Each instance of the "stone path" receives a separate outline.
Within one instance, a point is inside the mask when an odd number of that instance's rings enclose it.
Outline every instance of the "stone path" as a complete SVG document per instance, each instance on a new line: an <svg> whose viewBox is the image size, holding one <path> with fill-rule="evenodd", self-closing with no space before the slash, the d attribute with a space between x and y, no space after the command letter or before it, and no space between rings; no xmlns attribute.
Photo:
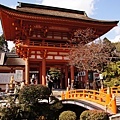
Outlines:
<svg viewBox="0 0 120 120"><path fill-rule="evenodd" d="M64 92L67 90L63 89L54 89L53 91L53 95L58 98L61 99L61 95L63 91Z"/></svg>

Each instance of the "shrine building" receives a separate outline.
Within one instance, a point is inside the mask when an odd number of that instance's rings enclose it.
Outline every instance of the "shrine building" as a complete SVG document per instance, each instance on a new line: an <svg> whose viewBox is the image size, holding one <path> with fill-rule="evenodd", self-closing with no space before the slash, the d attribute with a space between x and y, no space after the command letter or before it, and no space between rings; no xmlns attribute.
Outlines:
<svg viewBox="0 0 120 120"><path fill-rule="evenodd" d="M62 78L61 82L61 86L63 86L67 87L68 85L68 78L70 78L70 80L74 80L75 72L75 67L69 64L69 60L68 56L70 49L73 44L70 42L73 37L74 39L74 33L76 30L83 29L83 30L89 28L94 30L95 31L95 35L92 39L91 41L93 41L106 33L114 27L117 26L118 21L109 21L93 19L87 16L87 14L83 11L74 10L62 8L40 5L33 4L23 3L20 2L16 8L17 9L13 9L6 6L4 6L0 4L0 17L4 36L7 41L13 41L15 45L16 49L16 53L22 60L22 62L26 63L22 67L22 68L24 72L24 78L27 84L31 83L30 82L30 74L34 72L37 76L38 80L38 84L42 84L45 85L46 83L46 79L47 71L52 67L59 69L63 75ZM88 78L87 72L84 77L84 81L85 80L89 79Z"/></svg>

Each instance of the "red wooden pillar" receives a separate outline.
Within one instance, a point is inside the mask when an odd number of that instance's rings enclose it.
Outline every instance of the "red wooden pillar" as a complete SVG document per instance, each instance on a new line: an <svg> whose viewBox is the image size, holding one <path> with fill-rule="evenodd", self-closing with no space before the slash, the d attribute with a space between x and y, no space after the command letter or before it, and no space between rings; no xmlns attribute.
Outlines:
<svg viewBox="0 0 120 120"><path fill-rule="evenodd" d="M29 81L29 61L28 56L25 60L25 83L27 84L31 83Z"/></svg>
<svg viewBox="0 0 120 120"><path fill-rule="evenodd" d="M61 68L61 72L60 83L61 86L59 87L64 88L63 79L63 68Z"/></svg>
<svg viewBox="0 0 120 120"><path fill-rule="evenodd" d="M86 69L85 73L84 80L85 83L89 82L88 75L88 71Z"/></svg>
<svg viewBox="0 0 120 120"><path fill-rule="evenodd" d="M40 63L39 72L39 83L42 84L42 65Z"/></svg>
<svg viewBox="0 0 120 120"><path fill-rule="evenodd" d="M67 89L68 85L68 66L65 66L65 86Z"/></svg>
<svg viewBox="0 0 120 120"><path fill-rule="evenodd" d="M42 85L46 85L46 59L44 57L42 60Z"/></svg>
<svg viewBox="0 0 120 120"><path fill-rule="evenodd" d="M71 72L71 84L74 80L74 67L75 66L71 65L71 70L70 68Z"/></svg>

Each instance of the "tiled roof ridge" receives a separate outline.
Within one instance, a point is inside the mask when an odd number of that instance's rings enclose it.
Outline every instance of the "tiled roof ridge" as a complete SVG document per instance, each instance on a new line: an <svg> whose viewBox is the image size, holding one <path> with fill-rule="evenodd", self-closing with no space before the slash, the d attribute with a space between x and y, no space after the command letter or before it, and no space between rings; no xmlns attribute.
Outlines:
<svg viewBox="0 0 120 120"><path fill-rule="evenodd" d="M96 23L96 21L101 23L101 22L105 23L103 22L107 23L105 22L110 23L116 24L120 21L116 20L101 20L95 19L88 17L86 13L83 11L74 10L70 9L60 8L54 7L48 6L44 6L44 8L43 10L48 10L46 9L45 8L46 7L50 7L52 12L52 7L54 9L55 8L59 9L57 10L61 9L60 13L61 12L62 13L64 12L64 14L66 13L67 15L68 16L63 16L57 15L56 18L58 16L59 17L72 18L73 19L74 16L74 19L78 19L94 22L95 21ZM9 11L14 12L18 12L20 15L21 12L26 13L31 13L29 14L39 15L39 11L38 13L34 12L32 13L31 10L32 9L34 8L30 7L31 6L33 5L38 6L42 6L43 7L43 5L37 5L33 4L23 3L19 2L20 5L19 6L18 5L16 9L10 8L1 4L0 5L0 10L1 8L5 9L9 9ZM84 15L77 13L78 12L84 12ZM63 11L63 12L61 11L64 10L69 10L71 11L67 12ZM73 14L75 15L72 17L71 15L71 17L68 15ZM49 15L44 13L42 14L41 12L41 15ZM24 6L28 6L26 5L30 6L28 8L28 10L26 9L27 7ZM57 11L54 10L54 14L55 12L59 12L60 11L55 10ZM42 10L42 8L40 9L37 10ZM50 16L52 16L51 13ZM56 14L52 15L55 16L55 15ZM30 8L30 11L28 11L29 10ZM71 12L74 11L73 13ZM22 8L21 6L22 4ZM35 8L37 9L37 7Z"/></svg>
<svg viewBox="0 0 120 120"><path fill-rule="evenodd" d="M6 55L6 57L12 58L10 57L14 58L12 57L17 58L15 57L19 58L19 56L15 53L7 52Z"/></svg>
<svg viewBox="0 0 120 120"><path fill-rule="evenodd" d="M33 8L44 9L51 10L64 12L68 12L72 13L79 14L86 16L87 16L86 12L84 11L75 10L71 9L64 8L49 6L44 5L32 4L28 3L18 2L19 4L20 5L16 7L18 8L22 8L26 7L29 8Z"/></svg>
<svg viewBox="0 0 120 120"><path fill-rule="evenodd" d="M109 20L100 20L92 18L88 16L87 15L85 11L82 11L70 9L57 7L42 5L28 3L18 2L19 4L20 5L16 7L16 10L23 12L31 13L36 14L47 15L59 17L72 18L84 20L93 21L102 22L106 22L110 23L113 22L111 23L115 22L116 24L120 21L112 20L113 21ZM33 9L35 10L32 10Z"/></svg>

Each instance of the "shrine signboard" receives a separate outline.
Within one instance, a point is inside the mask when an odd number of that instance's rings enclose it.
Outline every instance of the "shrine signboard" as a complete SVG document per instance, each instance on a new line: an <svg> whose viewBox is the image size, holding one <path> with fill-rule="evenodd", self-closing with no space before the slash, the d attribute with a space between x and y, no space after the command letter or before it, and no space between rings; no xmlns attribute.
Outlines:
<svg viewBox="0 0 120 120"><path fill-rule="evenodd" d="M15 73L15 80L18 81L22 81L23 79L23 70L16 70Z"/></svg>

